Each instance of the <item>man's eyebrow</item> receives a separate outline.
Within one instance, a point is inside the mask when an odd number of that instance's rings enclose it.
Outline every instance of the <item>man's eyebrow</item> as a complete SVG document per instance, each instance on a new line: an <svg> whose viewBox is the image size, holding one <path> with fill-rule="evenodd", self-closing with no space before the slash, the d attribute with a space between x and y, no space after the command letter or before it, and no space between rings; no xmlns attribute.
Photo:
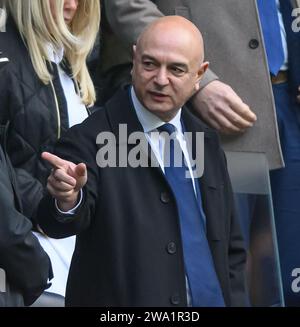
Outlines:
<svg viewBox="0 0 300 327"><path fill-rule="evenodd" d="M168 65L170 66L174 66L179 67L184 69L188 69L188 65L184 63L180 62L173 62Z"/></svg>
<svg viewBox="0 0 300 327"><path fill-rule="evenodd" d="M141 57L143 60L146 59L154 61L158 61L152 56L147 54L143 54Z"/></svg>
<svg viewBox="0 0 300 327"><path fill-rule="evenodd" d="M188 69L188 65L186 63L180 62L171 62L167 65L170 66L174 66L179 67L184 69ZM157 62L157 58L156 60L155 57L152 56L147 54L143 54L141 57L143 61L144 60L147 59L152 61Z"/></svg>

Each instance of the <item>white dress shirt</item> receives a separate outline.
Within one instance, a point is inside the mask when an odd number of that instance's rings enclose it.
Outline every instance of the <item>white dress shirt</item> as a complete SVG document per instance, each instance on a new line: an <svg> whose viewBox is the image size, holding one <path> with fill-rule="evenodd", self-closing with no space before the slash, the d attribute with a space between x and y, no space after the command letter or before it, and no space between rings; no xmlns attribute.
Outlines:
<svg viewBox="0 0 300 327"><path fill-rule="evenodd" d="M88 117L88 113L86 107L82 102L80 97L76 92L73 81L63 69L59 65L63 59L64 55L64 50L60 49L59 51L55 51L50 43L47 48L48 52L48 56L49 60L57 65L59 77L64 93L67 103L69 127L71 127L84 121Z"/></svg>

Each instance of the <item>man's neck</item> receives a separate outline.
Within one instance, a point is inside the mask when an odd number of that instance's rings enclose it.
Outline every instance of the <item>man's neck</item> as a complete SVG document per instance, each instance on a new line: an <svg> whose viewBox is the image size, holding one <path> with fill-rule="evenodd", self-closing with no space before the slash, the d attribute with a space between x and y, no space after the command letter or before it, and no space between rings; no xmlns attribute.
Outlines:
<svg viewBox="0 0 300 327"><path fill-rule="evenodd" d="M138 118L145 132L148 132L152 130L156 129L166 123L167 122L163 119L162 119L148 110L148 109L144 107L140 100L138 98L134 89L134 87L132 87L130 92L134 108L136 112ZM181 116L181 107L177 112L175 116L171 118L168 122L173 124L174 125L181 131L181 126L180 122Z"/></svg>

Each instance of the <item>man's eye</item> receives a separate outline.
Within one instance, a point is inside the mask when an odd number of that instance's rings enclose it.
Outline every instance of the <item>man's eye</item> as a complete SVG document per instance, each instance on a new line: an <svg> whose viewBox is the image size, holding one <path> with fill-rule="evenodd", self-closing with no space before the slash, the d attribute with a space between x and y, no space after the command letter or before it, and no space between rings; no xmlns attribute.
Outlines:
<svg viewBox="0 0 300 327"><path fill-rule="evenodd" d="M155 68L155 64L153 62L149 61L144 61L143 64L144 67L148 69L152 69Z"/></svg>
<svg viewBox="0 0 300 327"><path fill-rule="evenodd" d="M179 76L183 75L185 72L183 69L175 66L170 68L172 69L171 70L174 75Z"/></svg>

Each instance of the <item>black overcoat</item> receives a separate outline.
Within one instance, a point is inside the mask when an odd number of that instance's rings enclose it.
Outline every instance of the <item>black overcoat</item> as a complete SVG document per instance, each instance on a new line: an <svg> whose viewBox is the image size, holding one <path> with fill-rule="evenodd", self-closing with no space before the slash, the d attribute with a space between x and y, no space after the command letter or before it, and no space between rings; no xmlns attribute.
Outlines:
<svg viewBox="0 0 300 327"><path fill-rule="evenodd" d="M49 196L42 200L39 210L39 224L49 236L58 238L78 234L75 252L72 260L66 294L66 305L71 306L186 306L186 294L184 264L178 214L174 196L160 168L147 167L128 168L99 168L96 163L96 158L99 147L96 143L97 135L101 132L112 132L117 138L117 150L126 140L119 141L119 124L127 124L128 134L142 129L127 92L121 90L103 109L95 113L80 125L73 127L59 143L56 149L56 154L75 163L86 162L88 169L88 182L84 190L84 198L81 206L74 216L61 216L56 212L53 199ZM186 129L191 132L201 131L205 132L205 160L204 175L200 180L203 204L207 220L207 236L225 300L228 306L245 306L245 285L244 272L246 257L239 225L235 213L231 187L227 171L225 157L220 147L217 135L184 108L182 116ZM126 150L132 150L133 145Z"/></svg>

